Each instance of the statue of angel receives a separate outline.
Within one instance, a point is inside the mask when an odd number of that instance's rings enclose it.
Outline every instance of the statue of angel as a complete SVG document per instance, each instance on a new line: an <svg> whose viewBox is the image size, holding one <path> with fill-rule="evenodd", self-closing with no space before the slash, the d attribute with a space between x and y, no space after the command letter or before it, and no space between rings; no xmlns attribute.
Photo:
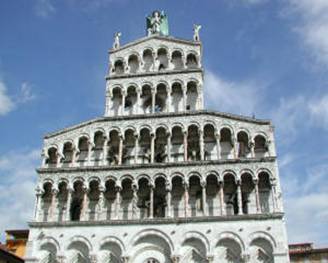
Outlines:
<svg viewBox="0 0 328 263"><path fill-rule="evenodd" d="M116 49L120 47L120 42L121 32L116 32L114 36L113 50L114 49Z"/></svg>
<svg viewBox="0 0 328 263"><path fill-rule="evenodd" d="M196 40L197 42L200 41L199 32L201 28L201 25L194 24L193 28L194 32L193 38L195 42Z"/></svg>

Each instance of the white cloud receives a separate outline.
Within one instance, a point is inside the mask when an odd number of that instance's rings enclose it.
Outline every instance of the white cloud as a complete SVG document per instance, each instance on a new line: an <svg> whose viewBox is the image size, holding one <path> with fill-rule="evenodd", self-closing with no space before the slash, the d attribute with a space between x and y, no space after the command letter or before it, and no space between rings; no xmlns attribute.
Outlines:
<svg viewBox="0 0 328 263"><path fill-rule="evenodd" d="M19 103L25 103L33 100L36 99L36 95L32 92L32 86L31 84L27 82L23 82L21 86L20 96L18 100Z"/></svg>
<svg viewBox="0 0 328 263"><path fill-rule="evenodd" d="M287 228L289 236L289 242L293 243L302 242L314 242L318 245L327 245L326 230L328 226L328 187L326 183L328 174L328 165L320 165L301 173L291 170L287 170L282 177L282 184L285 195L285 208L287 219ZM315 222L310 224L309 222Z"/></svg>
<svg viewBox="0 0 328 263"><path fill-rule="evenodd" d="M56 9L52 3L52 1L50 0L36 0L35 11L38 16L43 18L47 18L48 17L56 12Z"/></svg>
<svg viewBox="0 0 328 263"><path fill-rule="evenodd" d="M253 81L248 81L239 83L231 81L228 81L215 74L212 71L206 70L204 90L205 94L205 100L209 107L209 108L216 109L222 111L234 113L236 114L251 115L255 113L255 109L259 102L261 98L261 84Z"/></svg>
<svg viewBox="0 0 328 263"><path fill-rule="evenodd" d="M277 107L270 110L269 115L273 122L273 123L277 129L277 135L279 138L280 142L286 140L292 142L291 138L295 138L300 128L305 124L304 120L308 114L308 110L307 107L306 102L303 96L299 96L295 98L281 98Z"/></svg>
<svg viewBox="0 0 328 263"><path fill-rule="evenodd" d="M11 97L7 94L7 88L6 84L2 81L0 79L0 116L2 115L3 116L9 113L15 109L16 109L18 105L26 103L36 99L37 96L32 92L32 86L29 82L24 82L21 84L20 93L14 97L15 96Z"/></svg>
<svg viewBox="0 0 328 263"><path fill-rule="evenodd" d="M15 106L13 101L12 100L7 94L7 88L5 84L5 83L0 80L0 116L3 115L5 115L14 109Z"/></svg>
<svg viewBox="0 0 328 263"><path fill-rule="evenodd" d="M0 230L15 228L22 228L27 227L26 223L33 218L34 196L35 182L37 178L35 170L39 163L40 155L40 150L22 150L20 151L15 151L9 152L0 156L0 177L1 181L0 188L0 215L6 215L0 217Z"/></svg>
<svg viewBox="0 0 328 263"><path fill-rule="evenodd" d="M280 159L279 157L279 167L281 168L286 167L293 163L298 157L298 156L292 153L288 153L284 154Z"/></svg>
<svg viewBox="0 0 328 263"><path fill-rule="evenodd" d="M242 0L243 3L251 5L263 4L264 3L268 1L266 0Z"/></svg>
<svg viewBox="0 0 328 263"><path fill-rule="evenodd" d="M328 66L328 0L289 0L288 11L287 13L293 15L291 16L296 17L296 26L295 30L299 33L305 45L317 61L324 65Z"/></svg>
<svg viewBox="0 0 328 263"><path fill-rule="evenodd" d="M328 93L320 98L312 101L309 104L309 110L312 116L313 121L319 126L322 127L326 129L328 129Z"/></svg>

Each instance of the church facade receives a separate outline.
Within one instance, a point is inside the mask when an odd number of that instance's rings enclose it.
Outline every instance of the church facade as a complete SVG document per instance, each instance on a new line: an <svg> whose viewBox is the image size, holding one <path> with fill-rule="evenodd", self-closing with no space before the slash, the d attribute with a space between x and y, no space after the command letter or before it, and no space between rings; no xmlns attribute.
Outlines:
<svg viewBox="0 0 328 263"><path fill-rule="evenodd" d="M76 125L45 136L41 167L37 169L38 177L34 220L29 223L30 231L27 249L26 262L40 262L44 263L61 262L165 263L174 262L184 263L199 262L248 262L289 263L288 248L274 138L274 129L270 121L204 110L203 88L202 47L199 36L200 26L194 25L194 36L192 40L177 39L168 35L168 23L166 14L156 11L147 19L147 36L125 45L120 44L121 33L115 34L114 44L109 53L109 70L106 80L106 97L105 116Z"/></svg>

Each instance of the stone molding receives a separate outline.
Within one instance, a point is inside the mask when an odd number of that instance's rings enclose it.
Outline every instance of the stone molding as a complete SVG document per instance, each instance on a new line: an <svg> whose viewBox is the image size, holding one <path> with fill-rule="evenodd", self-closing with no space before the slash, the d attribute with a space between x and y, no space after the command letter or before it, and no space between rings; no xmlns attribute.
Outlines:
<svg viewBox="0 0 328 263"><path fill-rule="evenodd" d="M202 69L204 68L196 68L198 69L194 69L174 70L169 70L161 72L147 72L131 73L127 73L120 75L116 75L106 76L106 80L115 80L130 79L144 77L148 77L155 76L157 77L170 75L174 75L176 76L182 74L200 73L203 75L204 70Z"/></svg>
<svg viewBox="0 0 328 263"><path fill-rule="evenodd" d="M114 49L109 50L109 53L112 54L116 53L123 50L134 46L141 43L148 41L152 39L155 39L163 41L169 41L175 43L190 45L197 46L201 46L201 42L199 42L191 40L182 39L169 36L165 37L166 36L156 35L151 35L153 36L148 36L141 38L138 39L122 46L119 48L114 50Z"/></svg>
<svg viewBox="0 0 328 263"><path fill-rule="evenodd" d="M220 216L192 217L182 218L158 218L134 220L133 219L125 220L117 220L113 219L109 220L95 221L87 220L89 221L75 221L53 222L35 222L33 221L28 223L30 227L55 227L78 226L86 226L109 225L138 225L177 224L183 224L199 222L219 222L240 221L259 220L257 221L270 220L275 219L280 220L284 218L284 213L278 212L279 213L257 214L240 215Z"/></svg>
<svg viewBox="0 0 328 263"><path fill-rule="evenodd" d="M172 117L172 120L177 121L173 117L181 117L185 119L187 117L201 117L204 119L209 116L212 117L219 117L234 121L244 121L242 122L258 125L267 125L272 126L271 120L262 120L240 115L233 114L221 112L212 111L204 110L200 110L196 111L187 111L175 113L174 112L168 113L163 113L141 114L123 116L103 117L97 118L69 127L63 129L56 132L46 134L43 139L49 139L56 136L91 125L92 124L100 125L103 123L109 122L124 121L122 122L131 121L140 122L140 120L148 120L153 121L154 119L159 120L165 119L169 117ZM192 119L184 121L194 121ZM130 122L127 126L132 124Z"/></svg>

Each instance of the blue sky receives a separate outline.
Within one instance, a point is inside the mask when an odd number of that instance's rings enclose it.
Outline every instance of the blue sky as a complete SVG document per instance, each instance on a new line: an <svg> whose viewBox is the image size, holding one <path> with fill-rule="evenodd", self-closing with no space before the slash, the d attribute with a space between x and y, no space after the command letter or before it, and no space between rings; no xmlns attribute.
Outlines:
<svg viewBox="0 0 328 263"><path fill-rule="evenodd" d="M32 218L36 174L34 170L40 163L40 152L43 134L92 118L103 115L105 83L104 78L108 64L108 50L112 45L114 31L121 31L123 44L145 35L145 16L155 9L164 9L168 15L171 35L188 39L192 39L192 24L197 23L202 24L201 35L204 50L203 64L206 71L205 90L207 108L227 112L272 119L276 129L276 141L279 157L280 173L284 194L288 231L290 242L314 242L319 246L328 245L327 233L328 221L328 136L328 73L328 0L202 0L157 1L135 0L40 0L21 1L2 0L0 4L0 208L0 231L10 228L26 227L25 222Z"/></svg>

